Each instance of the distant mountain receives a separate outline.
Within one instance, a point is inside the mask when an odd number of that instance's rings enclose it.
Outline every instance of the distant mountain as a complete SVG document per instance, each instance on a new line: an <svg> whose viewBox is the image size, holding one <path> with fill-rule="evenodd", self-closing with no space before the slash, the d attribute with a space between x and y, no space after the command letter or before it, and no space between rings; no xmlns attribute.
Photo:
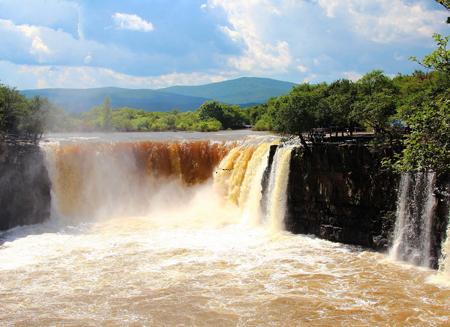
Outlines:
<svg viewBox="0 0 450 327"><path fill-rule="evenodd" d="M74 113L79 113L88 111L95 106L101 105L106 97L111 98L111 104L113 108L126 107L141 109L148 111L169 111L173 109L178 109L182 111L194 110L209 99L173 94L155 90L145 89L102 88L96 88L94 89L47 89L25 90L20 92L28 97L39 96L48 98L52 102L60 106L69 112Z"/></svg>
<svg viewBox="0 0 450 327"><path fill-rule="evenodd" d="M197 86L176 86L160 89L162 91L181 95L199 97L212 99L226 103L232 104L247 105L264 103L272 97L279 96L288 93L296 84L288 82L265 78L242 77L242 78L215 83Z"/></svg>
<svg viewBox="0 0 450 327"><path fill-rule="evenodd" d="M110 97L113 108L126 107L141 109L148 111L169 111L173 109L184 111L197 109L201 104L208 100L215 100L230 104L237 104L243 106L248 106L266 102L269 98L285 94L289 92L295 84L266 78L250 78L246 77L233 80L197 86L176 86L157 90L145 89L130 89L109 87L105 88L81 89L46 89L24 90L20 92L28 97L38 96L46 97L52 102L72 113L79 113L88 111L95 106L101 105L106 97Z"/></svg>

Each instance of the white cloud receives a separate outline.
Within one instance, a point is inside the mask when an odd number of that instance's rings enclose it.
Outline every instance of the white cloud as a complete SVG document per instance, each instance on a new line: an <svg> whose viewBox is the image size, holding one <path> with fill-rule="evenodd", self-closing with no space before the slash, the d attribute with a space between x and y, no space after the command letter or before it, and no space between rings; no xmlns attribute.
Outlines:
<svg viewBox="0 0 450 327"><path fill-rule="evenodd" d="M335 12L338 7L342 2L343 1L337 0L318 0L318 2L320 5L325 11L327 16L331 18L334 17L335 17Z"/></svg>
<svg viewBox="0 0 450 327"><path fill-rule="evenodd" d="M111 45L106 45L90 40L76 38L71 34L59 29L56 30L48 27L23 24L16 24L10 20L0 19L0 34L2 37L2 47L0 47L0 60L6 60L14 62L34 62L42 64L67 65L81 65L91 63L93 58L102 58L102 62L104 66L111 66L122 63L126 60L131 60L134 56L130 51Z"/></svg>
<svg viewBox="0 0 450 327"><path fill-rule="evenodd" d="M444 9L440 10L429 9L424 1L420 0L413 1L399 0L348 0L344 1L338 0L318 0L319 5L323 8L327 16L331 18L338 17L350 22L355 32L360 34L374 42L381 43L389 43L393 42L414 40L428 38L435 32L442 30L445 26L444 22L448 14Z"/></svg>
<svg viewBox="0 0 450 327"><path fill-rule="evenodd" d="M43 62L52 52L47 44L44 42L41 29L35 26L27 25L15 25L12 21L8 20L0 19L0 33L2 34L4 51L12 50L12 55L17 54L18 47L20 47L29 55L34 58L39 62ZM2 51L0 49L0 56Z"/></svg>
<svg viewBox="0 0 450 327"><path fill-rule="evenodd" d="M308 76L303 79L303 83L310 83L317 79L319 76L316 74L312 74Z"/></svg>
<svg viewBox="0 0 450 327"><path fill-rule="evenodd" d="M204 73L199 72L185 73L180 73L174 72L157 76L136 76L120 73L111 69L88 66L76 66L20 65L5 61L0 61L0 76L9 77L9 80L2 80L2 82L25 89L26 88L86 88L110 86L133 88L147 88L154 89L177 85L196 85L222 81L230 78L237 77L236 73L230 72Z"/></svg>
<svg viewBox="0 0 450 327"><path fill-rule="evenodd" d="M353 71L348 71L343 73L344 78L348 79L354 82L355 82L361 78L362 78L363 74Z"/></svg>
<svg viewBox="0 0 450 327"><path fill-rule="evenodd" d="M301 71L299 72L304 73L308 71L309 70L308 67L304 66L306 65L301 65L301 64L297 66L298 71Z"/></svg>
<svg viewBox="0 0 450 327"><path fill-rule="evenodd" d="M136 15L132 14L119 13L115 13L112 17L113 20L117 29L137 31L150 32L154 30L153 24Z"/></svg>
<svg viewBox="0 0 450 327"><path fill-rule="evenodd" d="M24 24L44 26L52 28L63 28L67 31L70 31L79 38L83 38L82 17L82 6L77 1L65 0L23 0L19 1L15 0L0 0L0 18L6 18L20 24Z"/></svg>
<svg viewBox="0 0 450 327"><path fill-rule="evenodd" d="M221 27L222 32L229 37L232 41L243 45L243 51L242 55L230 57L228 61L229 65L238 70L244 72L256 73L275 72L285 72L291 64L292 58L288 42L281 39L271 39L266 36L264 31L267 27L265 23L273 16L277 16L281 14L280 10L268 0L250 0L246 1L234 0L208 0L208 6L213 9L220 8L225 12L229 25Z"/></svg>
<svg viewBox="0 0 450 327"><path fill-rule="evenodd" d="M50 54L51 52L49 48L43 41L41 37L41 33L40 29L34 26L26 25L19 25L21 26L17 26L17 30L19 31L28 38L29 38L31 42L30 53L33 54L37 55L44 54ZM13 29L16 26L12 26Z"/></svg>
<svg viewBox="0 0 450 327"><path fill-rule="evenodd" d="M90 64L92 61L93 57L89 54L84 58L84 63L86 64Z"/></svg>

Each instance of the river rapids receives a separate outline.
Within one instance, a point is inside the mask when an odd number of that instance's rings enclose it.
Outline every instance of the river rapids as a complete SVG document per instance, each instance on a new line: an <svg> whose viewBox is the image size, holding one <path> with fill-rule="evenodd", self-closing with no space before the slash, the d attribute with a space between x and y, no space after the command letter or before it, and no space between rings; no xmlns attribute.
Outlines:
<svg viewBox="0 0 450 327"><path fill-rule="evenodd" d="M397 262L387 255L318 239L308 235L294 235L284 231L283 221L286 202L286 187L289 170L290 146L286 145L277 150L270 170L267 165L271 145L279 143L277 139L252 138L246 141L203 140L110 142L54 140L43 145L52 182L52 218L44 224L16 228L0 235L0 325L7 326L335 326L448 326L450 322L450 285L437 281L438 272ZM266 172L268 181L264 191L262 180Z"/></svg>

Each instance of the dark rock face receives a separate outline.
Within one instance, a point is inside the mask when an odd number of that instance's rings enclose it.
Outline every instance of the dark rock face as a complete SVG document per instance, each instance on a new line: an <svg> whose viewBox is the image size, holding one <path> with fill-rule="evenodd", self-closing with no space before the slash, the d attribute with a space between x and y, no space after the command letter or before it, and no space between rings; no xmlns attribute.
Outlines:
<svg viewBox="0 0 450 327"><path fill-rule="evenodd" d="M12 144L0 143L0 230L4 230L19 226L40 223L47 219L50 215L50 207L51 197L50 193L51 185L45 165L43 154L38 146L34 144Z"/></svg>
<svg viewBox="0 0 450 327"><path fill-rule="evenodd" d="M439 263L439 258L441 258L441 247L443 243L449 235L447 235L447 226L450 222L450 173L442 174L437 176L434 192L436 203L434 210L434 223L432 227L433 232L431 241L433 245L431 254L435 261L432 264L435 269Z"/></svg>
<svg viewBox="0 0 450 327"><path fill-rule="evenodd" d="M363 246L375 249L387 249L395 224L396 205L399 176L382 168L380 160L387 155L392 155L391 150L370 147L366 145L352 144L317 144L308 152L299 147L293 150L291 160L291 166L288 190L288 208L285 220L287 230L295 233L312 234L327 240Z"/></svg>

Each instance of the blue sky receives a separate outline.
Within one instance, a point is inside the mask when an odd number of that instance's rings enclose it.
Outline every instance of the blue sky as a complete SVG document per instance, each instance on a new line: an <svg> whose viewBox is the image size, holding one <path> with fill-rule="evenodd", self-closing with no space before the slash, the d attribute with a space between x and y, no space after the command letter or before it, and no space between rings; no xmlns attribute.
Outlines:
<svg viewBox="0 0 450 327"><path fill-rule="evenodd" d="M443 7L430 0L163 0L20 0L0 0L0 82L20 88L70 87L79 88L114 86L137 88L157 88L174 85L201 84L244 76L268 77L295 82L313 82L330 81L340 78L356 79L370 70L382 68L387 74L408 73L419 67L407 59L412 55L420 57L434 49L431 35L435 32L448 34L450 28L444 22L449 14Z"/></svg>

